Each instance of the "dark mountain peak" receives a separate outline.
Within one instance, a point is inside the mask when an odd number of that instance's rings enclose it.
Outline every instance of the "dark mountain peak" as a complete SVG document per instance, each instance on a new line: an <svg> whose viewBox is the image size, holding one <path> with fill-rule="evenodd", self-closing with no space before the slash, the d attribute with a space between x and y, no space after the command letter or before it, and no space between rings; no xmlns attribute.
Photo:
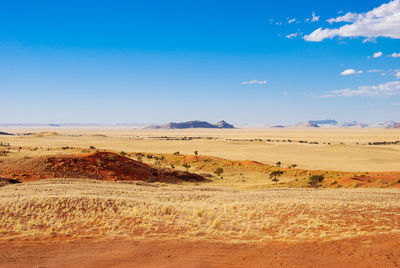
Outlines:
<svg viewBox="0 0 400 268"><path fill-rule="evenodd" d="M218 122L214 125L217 126L219 128L235 128L234 126L230 124L223 120Z"/></svg>
<svg viewBox="0 0 400 268"><path fill-rule="evenodd" d="M161 125L154 125L146 127L148 129L178 129L199 128L204 128L223 129L228 129L234 128L234 126L224 121L223 120L216 123L217 124L212 124L208 122L204 121L196 120L192 120L194 121L180 122L178 123L172 122Z"/></svg>

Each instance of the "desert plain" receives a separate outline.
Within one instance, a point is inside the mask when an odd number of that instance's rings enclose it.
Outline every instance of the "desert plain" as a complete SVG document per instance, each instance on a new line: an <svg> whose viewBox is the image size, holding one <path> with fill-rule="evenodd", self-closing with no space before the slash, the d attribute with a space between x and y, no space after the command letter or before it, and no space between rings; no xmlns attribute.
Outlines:
<svg viewBox="0 0 400 268"><path fill-rule="evenodd" d="M400 129L295 128L277 129L235 129L147 130L124 127L53 127L21 128L3 127L0 131L16 135L0 135L0 235L0 267L398 267L400 263ZM309 183L312 176L322 178L316 184Z"/></svg>

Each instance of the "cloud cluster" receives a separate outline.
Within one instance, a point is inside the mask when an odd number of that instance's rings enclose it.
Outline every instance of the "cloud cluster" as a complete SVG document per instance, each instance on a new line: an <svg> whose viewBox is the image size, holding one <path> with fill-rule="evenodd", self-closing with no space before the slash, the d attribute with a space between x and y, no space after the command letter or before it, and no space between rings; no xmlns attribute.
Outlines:
<svg viewBox="0 0 400 268"><path fill-rule="evenodd" d="M400 57L400 53L393 53L391 56L394 58L396 58Z"/></svg>
<svg viewBox="0 0 400 268"><path fill-rule="evenodd" d="M357 71L353 69L349 69L345 70L340 74L344 76L349 75L361 74L364 72L361 70Z"/></svg>
<svg viewBox="0 0 400 268"><path fill-rule="evenodd" d="M382 56L383 54L380 50L379 52L375 52L373 55L373 58L378 58Z"/></svg>
<svg viewBox="0 0 400 268"><path fill-rule="evenodd" d="M343 16L327 20L329 23L340 22L347 22L351 23L340 27L331 29L327 28L319 28L310 34L303 37L307 41L320 42L326 39L331 39L335 37L364 37L370 40L379 37L386 37L396 39L400 39L400 0L394 0L390 2L382 5L366 13L348 13Z"/></svg>
<svg viewBox="0 0 400 268"><path fill-rule="evenodd" d="M322 97L328 98L337 97L351 97L355 96L366 97L380 97L400 95L400 81L393 81L395 82L390 82L378 85L379 86L361 86L354 90L349 88L345 89L330 91Z"/></svg>
<svg viewBox="0 0 400 268"><path fill-rule="evenodd" d="M252 85L256 84L260 85L267 84L267 81L263 80L253 80L249 81L245 81L241 82L241 85Z"/></svg>
<svg viewBox="0 0 400 268"><path fill-rule="evenodd" d="M318 22L320 17L321 16L317 16L315 12L312 12L312 15L311 22Z"/></svg>

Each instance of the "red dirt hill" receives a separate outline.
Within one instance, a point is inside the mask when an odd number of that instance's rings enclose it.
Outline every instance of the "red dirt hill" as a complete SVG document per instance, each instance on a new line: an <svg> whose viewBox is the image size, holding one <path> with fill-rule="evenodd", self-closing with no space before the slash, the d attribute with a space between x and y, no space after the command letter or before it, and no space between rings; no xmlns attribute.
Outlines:
<svg viewBox="0 0 400 268"><path fill-rule="evenodd" d="M167 169L160 169L154 168L148 165L114 153L106 152L95 152L97 153L82 155L52 156L46 156L17 159L9 159L0 163L0 175L9 177L23 181L29 181L50 178L84 178L114 181L136 181L176 183L186 181L194 182L206 180L201 176L187 172L178 171Z"/></svg>

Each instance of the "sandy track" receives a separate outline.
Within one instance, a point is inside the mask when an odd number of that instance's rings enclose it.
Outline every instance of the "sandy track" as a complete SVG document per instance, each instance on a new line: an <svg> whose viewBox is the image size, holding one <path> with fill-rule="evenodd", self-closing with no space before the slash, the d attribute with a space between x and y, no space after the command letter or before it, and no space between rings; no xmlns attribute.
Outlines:
<svg viewBox="0 0 400 268"><path fill-rule="evenodd" d="M303 242L299 243L273 242L261 244L232 244L204 241L172 240L141 240L137 241L127 240L104 240L100 241L84 240L76 240L69 242L56 241L50 242L8 242L0 244L0 267L398 267L400 263L400 236L379 235L381 236L356 238L324 242Z"/></svg>

